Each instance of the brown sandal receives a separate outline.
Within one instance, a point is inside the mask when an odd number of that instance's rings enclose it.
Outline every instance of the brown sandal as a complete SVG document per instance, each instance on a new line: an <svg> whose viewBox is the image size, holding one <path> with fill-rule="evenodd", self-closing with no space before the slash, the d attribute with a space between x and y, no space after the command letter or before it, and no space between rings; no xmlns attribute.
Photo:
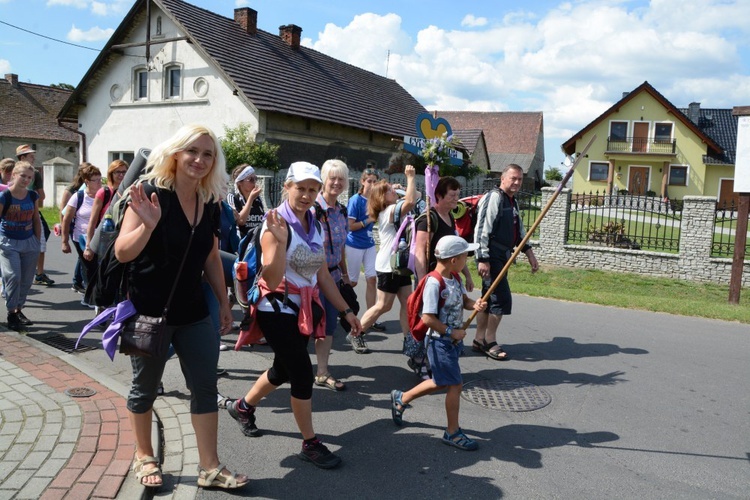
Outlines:
<svg viewBox="0 0 750 500"><path fill-rule="evenodd" d="M330 373L326 373L315 377L315 385L328 388L334 391L342 391L346 389L345 384L331 376Z"/></svg>

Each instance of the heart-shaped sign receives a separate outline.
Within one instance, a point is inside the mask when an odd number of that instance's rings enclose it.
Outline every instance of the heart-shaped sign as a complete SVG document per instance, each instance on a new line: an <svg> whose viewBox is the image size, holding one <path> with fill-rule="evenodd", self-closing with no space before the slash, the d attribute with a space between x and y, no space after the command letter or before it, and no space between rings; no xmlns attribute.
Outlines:
<svg viewBox="0 0 750 500"><path fill-rule="evenodd" d="M451 135L452 131L450 126L447 120L443 118L436 118L428 113L423 113L418 116L416 122L416 129L424 139L431 139L440 137L444 134Z"/></svg>

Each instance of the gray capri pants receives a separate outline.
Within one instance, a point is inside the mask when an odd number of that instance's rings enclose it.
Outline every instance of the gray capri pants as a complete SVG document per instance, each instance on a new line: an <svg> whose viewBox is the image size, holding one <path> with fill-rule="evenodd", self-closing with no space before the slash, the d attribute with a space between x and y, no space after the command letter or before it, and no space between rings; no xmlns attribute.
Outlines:
<svg viewBox="0 0 750 500"><path fill-rule="evenodd" d="M190 410L191 414L201 414L217 412L217 366L219 354L218 340L209 316L198 322L182 326L168 326L166 332L171 338L171 342L179 359L186 384L191 393ZM127 409L136 414L145 413L151 409L157 396L157 390L162 377L167 359L167 353L160 359L137 356L131 356L131 363L133 370L133 380L127 403Z"/></svg>

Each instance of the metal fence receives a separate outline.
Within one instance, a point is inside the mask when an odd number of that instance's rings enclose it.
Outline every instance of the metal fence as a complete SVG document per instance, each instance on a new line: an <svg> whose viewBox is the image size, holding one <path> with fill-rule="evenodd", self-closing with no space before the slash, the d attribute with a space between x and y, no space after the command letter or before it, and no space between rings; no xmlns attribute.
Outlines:
<svg viewBox="0 0 750 500"><path fill-rule="evenodd" d="M572 195L570 210L570 221L567 230L567 242L574 244L599 245L611 247L675 253L679 252L679 243L681 223L681 202L677 200L664 200L654 197L592 192Z"/></svg>
<svg viewBox="0 0 750 500"><path fill-rule="evenodd" d="M737 218L738 213L734 201L718 205L717 206L713 238L711 252L711 257L717 257L732 258L734 255ZM745 255L750 257L750 238L746 238Z"/></svg>
<svg viewBox="0 0 750 500"><path fill-rule="evenodd" d="M524 228L528 231L534 223L542 209L541 204L541 192L534 192L520 191L516 193L515 198L518 202L521 213L521 218L523 222ZM533 239L539 239L540 229L538 226L531 237Z"/></svg>

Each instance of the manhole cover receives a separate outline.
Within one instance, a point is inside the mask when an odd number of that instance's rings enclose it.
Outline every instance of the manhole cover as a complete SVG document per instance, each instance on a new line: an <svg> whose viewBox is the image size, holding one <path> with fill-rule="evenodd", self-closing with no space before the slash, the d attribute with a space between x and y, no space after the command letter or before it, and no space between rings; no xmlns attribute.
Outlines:
<svg viewBox="0 0 750 500"><path fill-rule="evenodd" d="M505 380L495 380L483 379L465 383L462 393L462 397L469 402L495 410L516 412L533 411L547 406L551 401L551 396L544 390L533 384L521 381Z"/></svg>
<svg viewBox="0 0 750 500"><path fill-rule="evenodd" d="M96 394L96 390L86 387L74 387L68 389L64 391L66 395L73 397L88 397L92 396Z"/></svg>
<svg viewBox="0 0 750 500"><path fill-rule="evenodd" d="M95 346L87 345L83 343L79 344L78 348L75 347L77 340L69 338L63 335L56 335L40 339L41 342L67 353L91 351L98 349Z"/></svg>

